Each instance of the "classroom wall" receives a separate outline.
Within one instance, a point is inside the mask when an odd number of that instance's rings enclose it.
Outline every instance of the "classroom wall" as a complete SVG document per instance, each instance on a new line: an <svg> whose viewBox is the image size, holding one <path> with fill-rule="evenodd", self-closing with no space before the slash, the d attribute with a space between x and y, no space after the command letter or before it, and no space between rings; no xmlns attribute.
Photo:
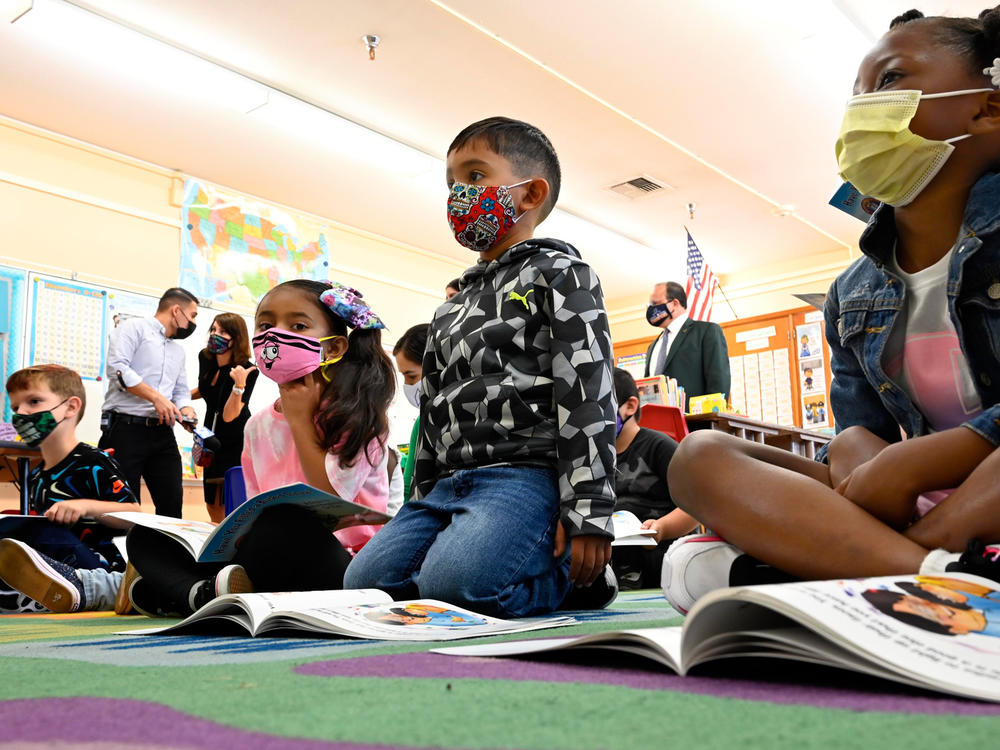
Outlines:
<svg viewBox="0 0 1000 750"><path fill-rule="evenodd" d="M0 226L0 263L155 295L178 282L180 245L179 198L184 175L5 118L0 118ZM427 321L441 300L444 283L464 271L464 266L416 248L339 224L328 217L315 217L330 225L331 276L360 289L389 327L384 339L390 343L413 323ZM740 319L800 306L792 292L823 292L852 258L841 250L719 276ZM607 304L614 341L651 338L655 333L645 321L646 298L609 298ZM721 323L737 317L718 293L713 320ZM226 307L240 313L253 313L249 308ZM238 193L238 185L225 187Z"/></svg>
<svg viewBox="0 0 1000 750"><path fill-rule="evenodd" d="M0 118L0 224L5 228L0 238L0 263L156 295L178 282L180 237L178 185L186 175L129 158L5 118ZM313 217L330 226L331 277L360 289L390 329L385 338L390 342L414 323L426 321L443 298L443 285L464 270L464 266L413 247L339 224L328 217ZM233 311L249 313L253 310L230 307ZM238 192L238 186L226 186L227 190Z"/></svg>
<svg viewBox="0 0 1000 750"><path fill-rule="evenodd" d="M718 291L714 298L712 321L718 323L764 315L801 306L803 302L792 295L806 293L825 293L834 279L859 255L855 247L850 254L843 250L791 259L785 262L719 275L719 283L725 291L725 297ZM645 339L651 340L659 333L645 321L645 312L648 301L648 292L639 299L613 298L607 301L612 340L617 342ZM661 280L675 280L683 284L685 279L668 279L650 278L650 292L654 283ZM859 237L863 227L859 222ZM732 307L726 302L727 296Z"/></svg>

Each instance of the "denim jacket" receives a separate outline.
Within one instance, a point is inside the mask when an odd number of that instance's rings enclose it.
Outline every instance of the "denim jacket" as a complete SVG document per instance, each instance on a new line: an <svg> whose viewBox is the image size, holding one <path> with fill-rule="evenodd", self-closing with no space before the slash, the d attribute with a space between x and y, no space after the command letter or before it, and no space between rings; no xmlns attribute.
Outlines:
<svg viewBox="0 0 1000 750"><path fill-rule="evenodd" d="M883 354L892 328L904 306L905 284L885 267L894 249L897 234L892 206L883 205L876 210L858 243L865 256L857 260L833 282L825 301L826 336L832 351L831 404L838 431L857 424L892 443L901 439L900 426L909 438L928 433L927 421L905 391L889 379L883 368ZM1000 173L987 173L975 183L968 199L961 235L949 264L947 292L948 310L985 411L963 424L993 444L1000 445L1000 256Z"/></svg>

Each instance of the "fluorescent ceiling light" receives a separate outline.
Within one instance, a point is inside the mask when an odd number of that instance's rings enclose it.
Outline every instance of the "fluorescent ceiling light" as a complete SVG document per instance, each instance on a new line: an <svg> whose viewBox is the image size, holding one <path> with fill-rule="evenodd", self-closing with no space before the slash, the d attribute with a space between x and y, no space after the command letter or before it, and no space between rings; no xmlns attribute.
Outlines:
<svg viewBox="0 0 1000 750"><path fill-rule="evenodd" d="M614 263L620 267L636 269L637 273L646 273L641 269L649 269L652 261L656 263L658 274L667 270L672 261L677 261L678 267L683 267L685 255L679 254L672 259L667 252L658 250L568 212L556 208L539 226L535 233L536 237L556 237L570 243L579 250L584 260L590 262L600 253L603 257L614 258Z"/></svg>
<svg viewBox="0 0 1000 750"><path fill-rule="evenodd" d="M16 24L17 33L35 36L34 44L40 48L51 48L50 54L56 56L71 54L77 65L81 58L96 69L95 74L116 79L128 79L163 97L175 97L193 105L214 103L242 112L248 112L267 103L267 88L241 75L189 53L61 0L34 0L34 8Z"/></svg>
<svg viewBox="0 0 1000 750"><path fill-rule="evenodd" d="M388 171L414 178L429 174L436 174L443 185L445 168L442 161L410 146L311 104L279 92L272 91L267 105L255 110L250 116L334 152L353 157Z"/></svg>

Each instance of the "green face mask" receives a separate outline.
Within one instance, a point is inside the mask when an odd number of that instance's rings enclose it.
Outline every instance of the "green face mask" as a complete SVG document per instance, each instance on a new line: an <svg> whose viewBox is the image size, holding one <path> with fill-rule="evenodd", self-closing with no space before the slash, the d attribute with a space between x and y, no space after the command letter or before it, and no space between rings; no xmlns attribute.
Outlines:
<svg viewBox="0 0 1000 750"><path fill-rule="evenodd" d="M841 177L863 194L897 207L906 206L932 181L954 150L953 143L972 136L967 134L941 141L927 139L913 133L908 127L922 99L940 98L994 91L990 88L982 88L922 95L920 90L900 90L862 94L849 99L835 148Z"/></svg>

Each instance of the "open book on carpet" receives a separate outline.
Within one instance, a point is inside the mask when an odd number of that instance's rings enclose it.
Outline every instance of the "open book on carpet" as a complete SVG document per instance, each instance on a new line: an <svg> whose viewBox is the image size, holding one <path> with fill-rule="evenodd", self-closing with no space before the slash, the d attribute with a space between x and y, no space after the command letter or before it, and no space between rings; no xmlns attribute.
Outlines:
<svg viewBox="0 0 1000 750"><path fill-rule="evenodd" d="M375 588L358 590L232 594L216 598L182 621L170 627L127 631L130 635L152 635L194 631L242 628L251 636L274 631L302 631L303 636L327 635L389 640L440 641L517 632L564 626L577 622L571 617L534 618L519 620L504 620L475 613L443 602L432 600L393 601L389 595Z"/></svg>
<svg viewBox="0 0 1000 750"><path fill-rule="evenodd" d="M437 649L439 653L463 656L520 656L570 649L610 649L651 659L682 675L702 663L738 657L767 657L815 663L865 673L914 686L972 698L1000 702L1000 584L971 575L951 573L946 576L893 576L868 579L803 582L720 589L698 600L682 626L619 631L567 638L519 641Z"/></svg>
<svg viewBox="0 0 1000 750"><path fill-rule="evenodd" d="M271 490L252 497L236 508L217 525L206 522L180 519L139 512L113 512L106 515L158 530L179 542L200 562L218 562L230 560L234 555L236 541L262 512L268 508L287 504L299 506L312 511L332 530L358 524L382 524L389 520L390 516L317 489L303 483L296 483Z"/></svg>

